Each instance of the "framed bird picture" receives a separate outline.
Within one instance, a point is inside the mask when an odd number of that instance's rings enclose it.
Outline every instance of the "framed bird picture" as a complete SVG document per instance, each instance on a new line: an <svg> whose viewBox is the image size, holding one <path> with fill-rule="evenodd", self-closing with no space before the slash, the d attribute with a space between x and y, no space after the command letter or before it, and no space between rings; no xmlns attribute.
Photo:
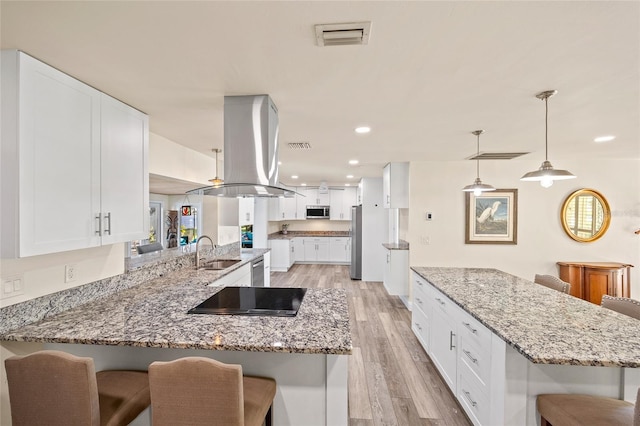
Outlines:
<svg viewBox="0 0 640 426"><path fill-rule="evenodd" d="M465 244L517 244L517 189L497 189L496 191L484 192L479 195L475 195L469 191L465 193L466 198L465 207L466 211L465 220Z"/></svg>

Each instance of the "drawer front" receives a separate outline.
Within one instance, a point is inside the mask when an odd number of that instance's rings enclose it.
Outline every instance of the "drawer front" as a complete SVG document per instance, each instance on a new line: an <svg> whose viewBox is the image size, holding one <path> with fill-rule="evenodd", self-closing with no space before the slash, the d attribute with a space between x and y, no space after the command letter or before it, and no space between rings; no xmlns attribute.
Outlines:
<svg viewBox="0 0 640 426"><path fill-rule="evenodd" d="M474 425L488 425L490 418L489 393L485 387L477 381L472 373L462 365L459 369L458 375L457 398L463 408L471 420Z"/></svg>
<svg viewBox="0 0 640 426"><path fill-rule="evenodd" d="M413 307L416 308L412 310L412 330L422 345L425 351L429 352L429 336L430 324L428 315L421 309Z"/></svg>
<svg viewBox="0 0 640 426"><path fill-rule="evenodd" d="M481 349L490 349L492 332L477 320L465 312L462 316L458 324L458 330L461 337L467 338Z"/></svg>
<svg viewBox="0 0 640 426"><path fill-rule="evenodd" d="M459 350L458 355L460 363L464 363L475 375L480 384L487 387L490 385L491 373L491 349L490 345L485 347L478 347L474 342L465 335L460 335L459 344Z"/></svg>
<svg viewBox="0 0 640 426"><path fill-rule="evenodd" d="M426 307L429 302L430 298L432 298L430 286L426 281L414 273L413 276L413 299L415 304L423 309L423 311L428 312Z"/></svg>
<svg viewBox="0 0 640 426"><path fill-rule="evenodd" d="M455 303L450 299L438 290L434 288L430 290L432 304L434 305L433 309L440 309L445 315L453 320L455 318L456 308Z"/></svg>

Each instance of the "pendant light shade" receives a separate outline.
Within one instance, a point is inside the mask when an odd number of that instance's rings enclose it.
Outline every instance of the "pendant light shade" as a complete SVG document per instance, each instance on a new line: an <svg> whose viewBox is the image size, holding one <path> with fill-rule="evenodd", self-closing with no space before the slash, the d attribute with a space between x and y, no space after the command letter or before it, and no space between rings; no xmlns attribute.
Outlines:
<svg viewBox="0 0 640 426"><path fill-rule="evenodd" d="M553 180L563 180L576 178L576 176L566 170L554 169L552 165L548 160L548 98L556 94L557 90L551 90L542 92L536 95L537 98L545 101L545 160L542 164L539 169L528 173L521 177L520 181L539 181L542 187L548 188L553 185Z"/></svg>
<svg viewBox="0 0 640 426"><path fill-rule="evenodd" d="M477 169L477 176L473 184L465 186L463 189L464 192L473 192L476 197L482 194L482 192L495 191L496 189L492 186L487 184L483 184L480 178L479 173L479 140L480 134L484 133L484 130L476 130L471 133L477 136L477 153L476 157Z"/></svg>
<svg viewBox="0 0 640 426"><path fill-rule="evenodd" d="M222 151L221 149L215 148L211 151L215 151L216 166L215 177L213 178L208 181L212 183L214 187L217 186L222 185L224 181L218 177L219 168L218 163L218 153Z"/></svg>

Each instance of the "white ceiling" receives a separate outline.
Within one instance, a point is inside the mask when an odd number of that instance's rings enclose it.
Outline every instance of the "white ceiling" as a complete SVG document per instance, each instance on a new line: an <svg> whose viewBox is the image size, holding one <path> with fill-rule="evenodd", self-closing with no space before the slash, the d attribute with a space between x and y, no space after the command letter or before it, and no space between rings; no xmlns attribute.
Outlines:
<svg viewBox="0 0 640 426"><path fill-rule="evenodd" d="M640 158L640 2L636 1L540 1L348 2L320 1L304 2L124 1L40 2L0 1L1 47L20 49L149 114L151 131L202 153L213 156L211 149L223 147L223 96L268 93L280 109L280 180L286 184L327 182L334 186L366 176L380 176L383 165L390 161L463 160L476 152L474 129L486 129L481 139L481 151L525 151L533 169L544 159L544 103L534 97L540 90L557 89L559 94L549 100L549 157L561 169L563 159L600 158ZM372 21L370 41L366 46L318 47L315 42L314 24ZM313 150L295 151L287 149L286 142L310 142ZM352 129L365 123L373 128L369 135L356 135ZM611 143L596 144L593 137L611 134L618 137ZM348 166L349 159L360 159L360 166Z"/></svg>

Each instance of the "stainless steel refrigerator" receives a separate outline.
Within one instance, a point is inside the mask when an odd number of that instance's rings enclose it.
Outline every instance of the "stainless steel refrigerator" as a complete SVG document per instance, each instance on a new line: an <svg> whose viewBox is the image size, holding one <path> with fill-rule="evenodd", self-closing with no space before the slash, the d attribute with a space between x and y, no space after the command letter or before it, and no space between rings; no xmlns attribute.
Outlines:
<svg viewBox="0 0 640 426"><path fill-rule="evenodd" d="M362 279L362 205L358 206L353 206L351 213L352 220L350 232L351 236L351 254L350 275L351 279L356 280Z"/></svg>

